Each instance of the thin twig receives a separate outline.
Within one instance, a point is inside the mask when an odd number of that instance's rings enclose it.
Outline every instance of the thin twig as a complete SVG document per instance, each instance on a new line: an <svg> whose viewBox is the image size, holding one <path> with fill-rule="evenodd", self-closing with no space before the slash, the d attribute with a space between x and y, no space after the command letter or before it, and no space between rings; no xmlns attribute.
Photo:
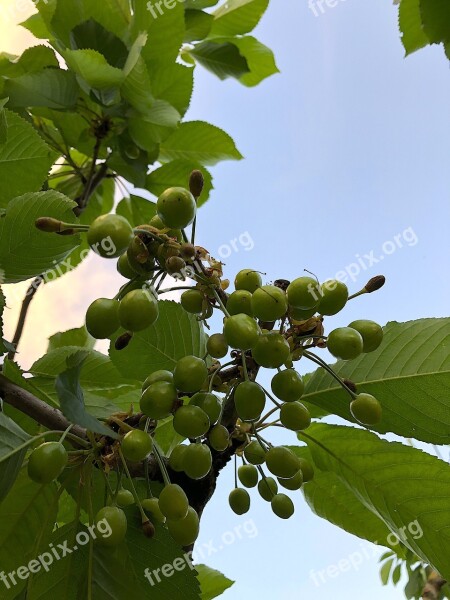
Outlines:
<svg viewBox="0 0 450 600"><path fill-rule="evenodd" d="M43 276L41 275L33 280L27 291L23 301L15 333L12 342L14 349L9 352L8 357L9 360L14 360L23 332L29 308L32 301L39 288L43 282Z"/></svg>

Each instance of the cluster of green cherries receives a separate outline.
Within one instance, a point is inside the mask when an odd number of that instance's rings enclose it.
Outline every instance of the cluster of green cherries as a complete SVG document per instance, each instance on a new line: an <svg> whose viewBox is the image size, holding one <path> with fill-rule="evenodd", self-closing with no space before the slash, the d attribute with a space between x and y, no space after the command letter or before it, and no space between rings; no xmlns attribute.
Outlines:
<svg viewBox="0 0 450 600"><path fill-rule="evenodd" d="M262 436L265 430L275 425L299 433L311 424L311 415L301 400L305 390L304 381L293 365L297 360L308 359L327 370L350 395L350 411L356 421L365 426L373 426L381 422L382 410L378 399L367 393L358 393L354 384L339 377L313 350L326 347L334 357L346 361L377 350L383 339L383 329L373 321L359 320L324 334L323 318L340 313L350 299L379 289L384 283L384 277L373 278L364 289L351 297L345 283L333 280L321 284L312 276L302 276L291 282L282 280L264 285L260 272L250 269L241 270L235 277L233 293L227 293L228 282L222 280L221 265L195 244L197 201L203 189L203 177L199 171L193 171L188 189L176 187L166 190L157 201L157 215L147 224L134 228L122 216L102 215L89 227L66 224L45 217L37 221L38 229L63 233L86 230L89 244L101 257L118 259L118 271L128 280L114 299L99 298L89 307L86 317L87 330L97 339L112 338L121 327L126 331L115 341L117 349L124 349L136 333L153 325L158 318L158 299L161 294L174 289L160 290L162 282L168 275L192 284L182 286L181 305L189 313L207 321L217 309L223 314L223 330L208 337L206 356L186 356L178 360L173 371L162 370L151 373L143 385L140 402L141 428L132 428L124 420L121 430L124 435L114 451L126 462L141 463L152 457L157 461L164 480L164 486L159 498L150 497L141 502L134 493L121 488L112 495L112 505L104 507L97 517L114 522L119 533L110 543L119 543L126 533L125 505L137 502L147 529L155 522L165 523L174 539L184 546L193 545L199 533L199 518L181 486L171 482L171 475L183 474L193 481L202 480L214 471L215 457L235 456L235 487L228 498L232 510L241 516L250 509L249 488L257 487L262 498L271 503L273 513L286 520L295 513L292 499L278 487L294 492L313 477L313 465L284 446L274 446ZM169 419L174 432L189 443L179 443L166 458L152 435L159 422ZM277 370L271 381L270 393L255 381L260 368ZM55 469L64 468L62 457L55 462ZM193 224L190 240L185 231ZM244 463L237 469L237 455ZM274 405L267 410L268 400ZM229 418L230 405L234 416Z"/></svg>

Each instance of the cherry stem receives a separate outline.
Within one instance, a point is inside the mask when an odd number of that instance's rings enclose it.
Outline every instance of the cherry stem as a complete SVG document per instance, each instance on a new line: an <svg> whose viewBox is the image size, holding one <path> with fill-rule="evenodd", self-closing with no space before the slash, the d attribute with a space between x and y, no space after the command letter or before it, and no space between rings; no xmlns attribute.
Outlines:
<svg viewBox="0 0 450 600"><path fill-rule="evenodd" d="M60 439L60 444L63 444L67 436L74 425L72 423L64 432L61 438Z"/></svg>
<svg viewBox="0 0 450 600"><path fill-rule="evenodd" d="M161 452L159 447L157 443L153 439L153 451L159 465L164 481L165 485L170 485L171 483L166 467L162 458Z"/></svg>
<svg viewBox="0 0 450 600"><path fill-rule="evenodd" d="M255 425L255 427L259 427L259 426L263 425L264 421L272 415L278 410L278 407L275 407L272 409L262 417L260 419Z"/></svg>
<svg viewBox="0 0 450 600"><path fill-rule="evenodd" d="M351 300L356 298L362 295L364 295L368 293L368 292L365 288L360 291L350 296L349 296L348 300Z"/></svg>
<svg viewBox="0 0 450 600"><path fill-rule="evenodd" d="M328 364L315 354L308 351L304 351L304 356L316 364L320 366L326 370L350 395L354 400L357 396L345 383L333 370Z"/></svg>
<svg viewBox="0 0 450 600"><path fill-rule="evenodd" d="M282 405L264 388L262 388L264 392L271 401L275 404L278 409L281 409Z"/></svg>
<svg viewBox="0 0 450 600"><path fill-rule="evenodd" d="M235 484L235 488L238 488L238 484L237 469L237 457L235 453L234 458L234 474Z"/></svg>
<svg viewBox="0 0 450 600"><path fill-rule="evenodd" d="M254 435L263 449L266 450L266 449L271 447L272 445L266 440L260 436L256 430L254 423L252 426L252 431Z"/></svg>
<svg viewBox="0 0 450 600"><path fill-rule="evenodd" d="M177 287L167 288L163 290L158 291L159 296L160 295L174 291L183 290L190 290L195 289L195 286L179 286L181 287Z"/></svg>
<svg viewBox="0 0 450 600"><path fill-rule="evenodd" d="M136 228L132 231L136 234L143 234L149 236L163 244L165 244L167 240L165 240L159 236L149 231L142 229Z"/></svg>
<svg viewBox="0 0 450 600"><path fill-rule="evenodd" d="M215 288L212 288L214 295L222 311L225 315L225 316L229 317L231 316L229 312L227 310L220 297Z"/></svg>
<svg viewBox="0 0 450 600"><path fill-rule="evenodd" d="M127 294L129 289L131 289L136 282L140 279L140 275L137 275L134 277L128 282L123 286L120 289L118 293L114 298L114 300L118 300L119 301L124 298L126 294Z"/></svg>
<svg viewBox="0 0 450 600"><path fill-rule="evenodd" d="M249 381L248 369L247 366L245 352L242 352L242 362L244 374L245 381Z"/></svg>
<svg viewBox="0 0 450 600"><path fill-rule="evenodd" d="M196 229L197 219L197 215L196 215L193 222L192 226L191 239L191 244L194 245L195 243Z"/></svg>
<svg viewBox="0 0 450 600"><path fill-rule="evenodd" d="M222 370L229 366L231 366L235 364L235 360L229 362L222 365L211 374L211 377L209 385L209 393L212 393L212 390L214 383L215 376L219 374ZM208 355L207 353L206 358Z"/></svg>
<svg viewBox="0 0 450 600"><path fill-rule="evenodd" d="M129 480L133 495L133 496L141 514L142 520L144 522L148 520L147 516L143 509L132 478L128 468L128 466L124 457L121 449L119 447L119 455L121 459L123 466Z"/></svg>

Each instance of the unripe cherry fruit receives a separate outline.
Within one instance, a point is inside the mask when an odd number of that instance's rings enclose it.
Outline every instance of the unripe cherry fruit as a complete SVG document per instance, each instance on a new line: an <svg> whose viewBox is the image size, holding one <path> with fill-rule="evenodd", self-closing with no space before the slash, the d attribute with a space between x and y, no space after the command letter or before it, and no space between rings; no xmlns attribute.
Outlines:
<svg viewBox="0 0 450 600"><path fill-rule="evenodd" d="M229 446L230 441L230 437L228 429L222 425L218 424L213 427L210 431L208 435L208 440L211 447L218 452L224 452Z"/></svg>
<svg viewBox="0 0 450 600"><path fill-rule="evenodd" d="M289 305L297 309L304 309L302 310L312 309L318 306L321 298L321 291L319 283L314 279L310 277L300 277L293 281L288 287L286 292Z"/></svg>
<svg viewBox="0 0 450 600"><path fill-rule="evenodd" d="M96 339L107 339L117 331L120 327L119 314L120 305L118 301L113 299L100 298L94 301L89 307L86 314L86 327L89 333Z"/></svg>
<svg viewBox="0 0 450 600"><path fill-rule="evenodd" d="M277 483L273 478L269 477L265 477L260 480L258 484L258 491L260 495L265 501L270 502L274 496L278 491L278 487Z"/></svg>
<svg viewBox="0 0 450 600"><path fill-rule="evenodd" d="M295 511L295 507L291 499L287 495L283 494L276 494L272 499L271 504L274 514L280 518L284 519L288 519L292 517Z"/></svg>
<svg viewBox="0 0 450 600"><path fill-rule="evenodd" d="M159 523L164 523L166 520L165 516L162 513L159 507L159 502L157 498L150 498L144 499L141 503L143 508L145 512L149 514L152 520Z"/></svg>
<svg viewBox="0 0 450 600"><path fill-rule="evenodd" d="M278 320L284 316L288 308L286 293L278 287L271 285L267 285L259 288L255 291L252 297L252 311L255 317L265 322L270 322Z"/></svg>
<svg viewBox="0 0 450 600"><path fill-rule="evenodd" d="M294 402L298 400L302 397L305 388L303 380L296 370L292 369L286 369L276 374L272 379L271 384L271 388L276 397L285 402Z"/></svg>
<svg viewBox="0 0 450 600"><path fill-rule="evenodd" d="M230 295L227 302L226 307L230 315L246 314L252 317L253 316L252 305L252 295L249 291L245 290L237 290Z"/></svg>
<svg viewBox="0 0 450 600"><path fill-rule="evenodd" d="M181 406L176 412L173 419L173 427L178 434L186 438L197 438L202 436L210 429L210 422L208 416L200 407L193 405L188 405L184 406Z"/></svg>
<svg viewBox="0 0 450 600"><path fill-rule="evenodd" d="M289 306L289 314L294 323L299 322L307 321L315 315L317 311L316 307L309 309L300 309Z"/></svg>
<svg viewBox="0 0 450 600"><path fill-rule="evenodd" d="M201 389L207 378L208 374L207 368L205 362L200 358L193 356L187 356L180 359L176 364L174 371L174 382L176 387L181 391L188 393L198 392Z"/></svg>
<svg viewBox="0 0 450 600"><path fill-rule="evenodd" d="M183 229L193 222L196 214L196 201L190 191L180 187L172 187L163 192L157 202L157 207L158 215L167 227L178 229Z"/></svg>
<svg viewBox="0 0 450 600"><path fill-rule="evenodd" d="M210 356L214 358L219 359L223 358L227 355L229 351L229 347L226 340L225 335L218 333L212 335L208 338L207 345L207 350Z"/></svg>
<svg viewBox="0 0 450 600"><path fill-rule="evenodd" d="M321 315L328 316L336 315L338 313L344 308L347 303L349 296L349 292L347 286L343 283L337 280L330 280L322 284L321 289L322 298L321 299L317 310Z"/></svg>
<svg viewBox="0 0 450 600"><path fill-rule="evenodd" d="M188 445L183 457L183 469L187 476L194 480L199 480L204 478L210 472L212 465L212 457L210 449L207 445L196 443Z"/></svg>
<svg viewBox="0 0 450 600"><path fill-rule="evenodd" d="M295 453L288 448L280 446L270 448L266 455L266 463L267 467L272 474L278 477L287 479L293 477L297 473L300 468L299 460Z"/></svg>
<svg viewBox="0 0 450 600"><path fill-rule="evenodd" d="M314 468L312 464L309 460L300 457L299 459L300 469L302 473L303 477L303 482L306 483L314 479Z"/></svg>
<svg viewBox="0 0 450 600"><path fill-rule="evenodd" d="M215 394L207 392L198 392L190 399L190 405L198 406L206 413L212 426L218 421L221 411L222 406L220 400Z"/></svg>
<svg viewBox="0 0 450 600"><path fill-rule="evenodd" d="M309 427L311 423L311 416L309 411L301 402L293 402L291 403L287 403L282 406L280 412L280 421L286 428L296 432L301 431Z"/></svg>
<svg viewBox="0 0 450 600"><path fill-rule="evenodd" d="M135 502L134 496L133 496L132 492L126 489L122 488L117 493L116 498L116 502L119 507L125 507L133 505Z"/></svg>
<svg viewBox="0 0 450 600"><path fill-rule="evenodd" d="M277 368L282 366L288 360L290 353L290 348L286 339L280 334L276 332L268 332L268 333L260 335L252 350L252 355L255 361L261 366L267 368Z"/></svg>
<svg viewBox="0 0 450 600"><path fill-rule="evenodd" d="M109 214L98 217L91 225L87 234L87 239L88 243L95 252L104 258L118 258L127 248L133 236L133 231L129 222L124 217L117 215Z"/></svg>
<svg viewBox="0 0 450 600"><path fill-rule="evenodd" d="M380 325L373 321L367 320L358 320L351 323L349 327L354 329L359 332L363 339L363 353L369 353L378 349L382 342L384 334L383 329Z"/></svg>
<svg viewBox="0 0 450 600"><path fill-rule="evenodd" d="M254 465L248 464L244 465L241 465L238 470L238 476L239 480L243 486L247 488L251 488L256 487L258 483L259 475L257 468Z"/></svg>
<svg viewBox="0 0 450 600"><path fill-rule="evenodd" d="M167 484L163 489L159 497L159 507L162 513L167 519L174 520L179 520L183 519L187 516L189 505L188 499L183 489L178 484Z"/></svg>
<svg viewBox="0 0 450 600"><path fill-rule="evenodd" d="M101 509L97 514L94 521L97 531L101 531L101 527L99 530L98 524L102 522L107 522L111 532L109 536L100 535L96 537L96 543L102 546L110 548L115 548L125 539L127 531L127 519L123 510L114 506L108 506Z"/></svg>
<svg viewBox="0 0 450 600"><path fill-rule="evenodd" d="M142 389L144 392L151 384L162 381L173 383L173 373L167 370L158 370L149 375L143 384Z"/></svg>
<svg viewBox="0 0 450 600"><path fill-rule="evenodd" d="M244 269L239 272L236 276L235 281L235 290L245 290L254 293L262 284L262 279L260 274L256 271L249 269Z"/></svg>
<svg viewBox="0 0 450 600"><path fill-rule="evenodd" d="M249 493L245 490L241 488L236 488L229 494L229 503L232 510L238 515L243 515L249 511L251 502Z"/></svg>
<svg viewBox="0 0 450 600"><path fill-rule="evenodd" d="M144 431L137 429L127 433L122 440L121 449L124 457L131 462L141 462L151 453L153 446L153 442L151 437Z"/></svg>
<svg viewBox="0 0 450 600"><path fill-rule="evenodd" d="M137 273L135 269L131 265L128 259L127 253L123 253L119 258L117 264L117 272L125 278L130 280L136 277Z"/></svg>
<svg viewBox="0 0 450 600"><path fill-rule="evenodd" d="M183 461L184 459L184 455L188 447L189 446L182 444L178 444L172 451L169 457L168 464L171 469L176 472L182 472L184 469Z"/></svg>
<svg viewBox="0 0 450 600"><path fill-rule="evenodd" d="M184 519L172 521L173 520L167 520L167 527L172 538L179 544L184 547L192 545L197 540L199 533L199 518L197 512L191 507L189 507L187 515Z"/></svg>
<svg viewBox="0 0 450 600"><path fill-rule="evenodd" d="M126 295L120 302L119 315L120 322L123 328L131 332L139 332L149 327L157 320L159 315L158 302L155 297L146 290L133 290Z"/></svg>
<svg viewBox="0 0 450 600"><path fill-rule="evenodd" d="M232 348L242 350L249 350L257 343L260 333L260 329L256 321L246 314L238 314L226 318L224 325L224 335L228 345Z"/></svg>
<svg viewBox="0 0 450 600"><path fill-rule="evenodd" d="M382 408L380 403L374 396L365 393L361 393L351 402L350 407L351 412L354 418L363 425L372 426L379 424L382 419Z"/></svg>
<svg viewBox="0 0 450 600"><path fill-rule="evenodd" d="M249 381L244 381L237 386L234 393L234 400L237 413L240 419L244 421L255 421L260 418L265 406L266 400L264 391L259 384Z"/></svg>
<svg viewBox="0 0 450 600"><path fill-rule="evenodd" d="M287 479L278 478L278 481L281 486L291 491L297 491L302 487L303 483L303 475L300 469L293 478Z"/></svg>
<svg viewBox="0 0 450 600"><path fill-rule="evenodd" d="M196 289L186 290L181 296L181 304L186 311L192 314L201 314L203 310L204 296L200 291Z"/></svg>
<svg viewBox="0 0 450 600"><path fill-rule="evenodd" d="M66 450L61 442L45 442L36 448L30 455L28 463L28 476L35 482L41 484L47 484L58 478L64 470L68 462L68 455Z"/></svg>
<svg viewBox="0 0 450 600"><path fill-rule="evenodd" d="M173 384L165 381L159 381L150 385L144 392L141 398L140 405L141 411L148 417L155 420L163 419L169 416L173 410L174 404L178 398L177 390Z"/></svg>
<svg viewBox="0 0 450 600"><path fill-rule="evenodd" d="M351 360L356 358L362 354L363 350L363 338L359 332L349 327L343 327L333 330L329 335L327 341L327 347L330 353L335 357L344 360Z"/></svg>
<svg viewBox="0 0 450 600"><path fill-rule="evenodd" d="M260 465L264 463L266 459L266 451L256 439L248 444L244 450L244 456L248 463L255 465Z"/></svg>

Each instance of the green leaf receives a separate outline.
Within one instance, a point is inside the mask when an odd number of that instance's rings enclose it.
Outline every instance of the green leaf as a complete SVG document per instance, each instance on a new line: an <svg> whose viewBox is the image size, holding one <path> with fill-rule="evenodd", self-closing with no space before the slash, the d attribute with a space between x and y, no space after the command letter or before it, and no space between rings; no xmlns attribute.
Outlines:
<svg viewBox="0 0 450 600"><path fill-rule="evenodd" d="M346 531L358 537L376 544L386 545L390 530L382 520L367 508L339 478L333 471L321 471L314 462L314 478L309 482L305 483L302 489L305 499L313 513ZM313 462L311 453L307 447L290 446L291 450L300 457Z"/></svg>
<svg viewBox="0 0 450 600"><path fill-rule="evenodd" d="M122 96L131 106L144 115L149 112L155 101L151 89L151 85L149 73L144 60L140 57L136 62L133 68L126 77L122 86L121 91Z"/></svg>
<svg viewBox="0 0 450 600"><path fill-rule="evenodd" d="M384 341L378 350L349 362L339 361L333 368L337 374L358 384L358 390L372 394L379 399L383 407L383 418L381 424L373 429L381 433L392 432L405 437L413 437L422 441L439 444L450 444L450 397L448 393L450 386L450 319L425 319L404 323L389 323L385 329ZM354 421L349 410L349 397L324 370L319 369L307 382L304 400L350 421Z"/></svg>
<svg viewBox="0 0 450 600"><path fill-rule="evenodd" d="M401 577L401 564L398 564L394 569L392 573L392 581L395 587L399 582Z"/></svg>
<svg viewBox="0 0 450 600"><path fill-rule="evenodd" d="M446 0L420 0L420 10L423 26L423 30L428 37L431 43L450 42L450 3Z"/></svg>
<svg viewBox="0 0 450 600"><path fill-rule="evenodd" d="M73 355L67 360L68 368L57 377L55 386L59 399L62 412L70 422L80 425L90 431L109 436L114 439L119 437L111 429L105 426L91 415L85 411L84 397L80 382L80 377L82 364L86 357L86 353L80 349L78 355Z"/></svg>
<svg viewBox="0 0 450 600"><path fill-rule="evenodd" d="M389 583L389 579L394 560L395 559L391 558L384 563L380 571L380 577L383 585L385 586Z"/></svg>
<svg viewBox="0 0 450 600"><path fill-rule="evenodd" d="M402 0L399 5L399 26L402 37L402 42L407 55L431 43L424 31L420 11L420 0Z"/></svg>
<svg viewBox="0 0 450 600"><path fill-rule="evenodd" d="M218 4L219 0L184 0L184 5L186 9L201 9L208 8L214 6Z"/></svg>
<svg viewBox="0 0 450 600"><path fill-rule="evenodd" d="M56 109L72 108L76 103L79 93L79 88L74 74L60 69L51 68L38 72L8 80L5 85L4 94L9 97L8 107L20 108L35 107L46 107Z"/></svg>
<svg viewBox="0 0 450 600"><path fill-rule="evenodd" d="M123 71L108 64L104 56L94 50L85 49L83 50L65 50L62 54L69 67L91 87L101 90L117 87L121 85L125 77Z"/></svg>
<svg viewBox="0 0 450 600"><path fill-rule="evenodd" d="M234 43L227 42L207 41L196 45L189 52L202 66L210 71L222 80L232 77L239 79L245 74L250 72L249 66L245 58L243 57Z"/></svg>
<svg viewBox="0 0 450 600"><path fill-rule="evenodd" d="M102 55L111 66L121 69L124 67L128 56L128 49L121 39L106 29L99 23L92 18L77 25L70 33L71 49L74 50L88 49L93 50Z"/></svg>
<svg viewBox="0 0 450 600"><path fill-rule="evenodd" d="M0 147L7 142L8 135L8 123L6 114L5 105L9 99L5 98L7 99L0 100Z"/></svg>
<svg viewBox="0 0 450 600"><path fill-rule="evenodd" d="M125 198L120 201L116 209L116 213L126 218L134 228L148 222L156 215L156 204L145 198L133 195L128 198Z"/></svg>
<svg viewBox="0 0 450 600"><path fill-rule="evenodd" d="M169 456L174 448L185 440L186 438L178 434L173 427L173 417L168 417L168 418L158 421L157 427L154 434L154 439L163 452L165 456Z"/></svg>
<svg viewBox="0 0 450 600"><path fill-rule="evenodd" d="M10 350L9 343L3 339L3 315L4 309L6 305L6 299L0 286L0 356L4 354Z"/></svg>
<svg viewBox="0 0 450 600"><path fill-rule="evenodd" d="M0 179L2 183L0 187L0 208L5 208L11 199L26 192L39 191L56 157L53 151L49 148L31 125L13 112L6 110L5 114L8 122L8 136L6 142L0 144Z"/></svg>
<svg viewBox="0 0 450 600"><path fill-rule="evenodd" d="M184 42L191 42L205 39L210 32L214 19L212 15L200 10L187 9L185 12L185 27L186 29L184 37Z"/></svg>
<svg viewBox="0 0 450 600"><path fill-rule="evenodd" d="M0 70L3 75L7 75L9 77L16 77L33 73L39 72L48 67L58 68L59 64L54 51L50 47L42 45L38 45L26 49L19 58L10 61L9 64L2 65Z"/></svg>
<svg viewBox="0 0 450 600"><path fill-rule="evenodd" d="M180 2L176 1L172 2L173 8L167 9L163 3L159 3L155 2L149 3L145 0L136 0L133 21L131 31L132 40L140 33L144 31L148 32L148 41L142 51L142 55L147 62L152 64L170 63L175 62L178 56L179 50L182 44L185 30L184 15L184 7Z"/></svg>
<svg viewBox="0 0 450 600"><path fill-rule="evenodd" d="M197 575L201 588L201 600L211 600L223 594L228 589L233 586L235 582L226 577L220 572L202 564L203 565L196 565Z"/></svg>
<svg viewBox="0 0 450 600"><path fill-rule="evenodd" d="M273 53L269 48L261 43L255 38L251 36L246 36L228 41L234 44L238 49L240 53L245 59L249 68L249 72L244 73L239 77L239 81L246 86L251 87L255 86L265 79L279 72L275 60Z"/></svg>
<svg viewBox="0 0 450 600"><path fill-rule="evenodd" d="M145 111L145 116L139 117L131 117L128 121L128 131L133 141L141 148L150 152L154 150L155 145L166 139L177 126L181 118L180 114L170 104L163 100L157 100Z"/></svg>
<svg viewBox="0 0 450 600"><path fill-rule="evenodd" d="M214 18L214 22L212 26L210 37L214 37L242 35L250 32L256 27L267 9L269 4L269 0L229 0L213 12Z"/></svg>
<svg viewBox="0 0 450 600"><path fill-rule="evenodd" d="M195 569L190 560L190 555L182 550L171 537L166 528L157 526L155 535L150 541L143 535L141 521L135 510L127 510L128 524L128 530L126 540L126 548L119 549L121 559L130 579L134 582L139 582L142 590L141 595L135 597L143 598L148 596L155 600L198 600L200 591ZM160 569L167 564L167 572L170 572L170 576L164 576Z"/></svg>
<svg viewBox="0 0 450 600"><path fill-rule="evenodd" d="M79 328L57 333L53 335L49 338L48 352L69 346L92 350L95 344L95 340L88 332L85 326Z"/></svg>
<svg viewBox="0 0 450 600"><path fill-rule="evenodd" d="M18 475L26 454L26 449L18 452L6 460L2 458L29 440L30 436L24 431L11 419L4 414L0 412L0 502L7 496L15 481Z"/></svg>
<svg viewBox="0 0 450 600"><path fill-rule="evenodd" d="M47 12L46 21L50 25L52 30L56 33L58 38L63 41L66 46L69 46L70 40L70 32L78 25L90 19L97 21L107 30L122 38L126 35L129 23L131 19L130 8L128 0L102 0L102 3L97 0L78 0L75 2L52 2L50 8L44 8L43 1L38 4L38 9L42 12L43 10Z"/></svg>
<svg viewBox="0 0 450 600"><path fill-rule="evenodd" d="M223 160L239 160L243 158L237 149L231 137L221 129L203 121L183 122L178 128L161 146L161 152L160 156L161 160L166 161L181 159L198 162L205 165L214 165Z"/></svg>
<svg viewBox="0 0 450 600"><path fill-rule="evenodd" d="M4 283L14 283L26 280L44 273L44 280L46 271L54 269L60 262L64 260L79 243L79 236L63 236L41 232L36 229L35 222L38 217L46 216L67 222L77 221L72 210L76 204L56 191L46 191L27 194L13 200L8 204L5 217L0 218L0 268L3 272L2 277Z"/></svg>
<svg viewBox="0 0 450 600"><path fill-rule="evenodd" d="M160 313L158 321L152 326L142 332L135 334L125 352L116 350L112 343L110 349L110 357L114 364L124 377L132 378L142 382L153 372L160 369L172 370L179 359L187 355L203 357L206 351L206 337L202 327L193 315L188 314L178 303L162 300L159 304Z"/></svg>
<svg viewBox="0 0 450 600"><path fill-rule="evenodd" d="M23 22L19 24L33 34L36 38L46 40L51 37L47 26L45 21L39 13L37 13L32 15L27 19Z"/></svg>
<svg viewBox="0 0 450 600"><path fill-rule="evenodd" d="M0 562L3 571L7 574L17 570L20 565L26 565L39 554L39 551L46 547L56 520L58 501L57 487L53 484L39 485L35 483L28 477L26 470L22 470L11 491L0 505ZM20 581L17 577L18 584L8 589L2 587L2 600L13 600L25 585L25 581Z"/></svg>
<svg viewBox="0 0 450 600"><path fill-rule="evenodd" d="M314 462L321 470L334 472L338 477L368 509L384 521L391 531L397 535L407 547L436 569L446 579L450 574L450 555L445 550L450 544L450 465L420 450L398 443L388 442L367 431L345 427L320 424L315 424L300 436L309 446Z"/></svg>
<svg viewBox="0 0 450 600"><path fill-rule="evenodd" d="M205 183L203 191L198 201L198 206L202 206L209 198L211 192L214 188L210 172L199 163L182 159L178 159L167 163L148 174L145 187L158 198L166 188L177 186L188 188L190 174L195 169L201 170L205 179Z"/></svg>
<svg viewBox="0 0 450 600"><path fill-rule="evenodd" d="M160 65L155 65L150 72L151 82L151 86L155 97L165 100L169 103L183 116L186 112L189 106L193 90L193 69L174 62L175 63Z"/></svg>

